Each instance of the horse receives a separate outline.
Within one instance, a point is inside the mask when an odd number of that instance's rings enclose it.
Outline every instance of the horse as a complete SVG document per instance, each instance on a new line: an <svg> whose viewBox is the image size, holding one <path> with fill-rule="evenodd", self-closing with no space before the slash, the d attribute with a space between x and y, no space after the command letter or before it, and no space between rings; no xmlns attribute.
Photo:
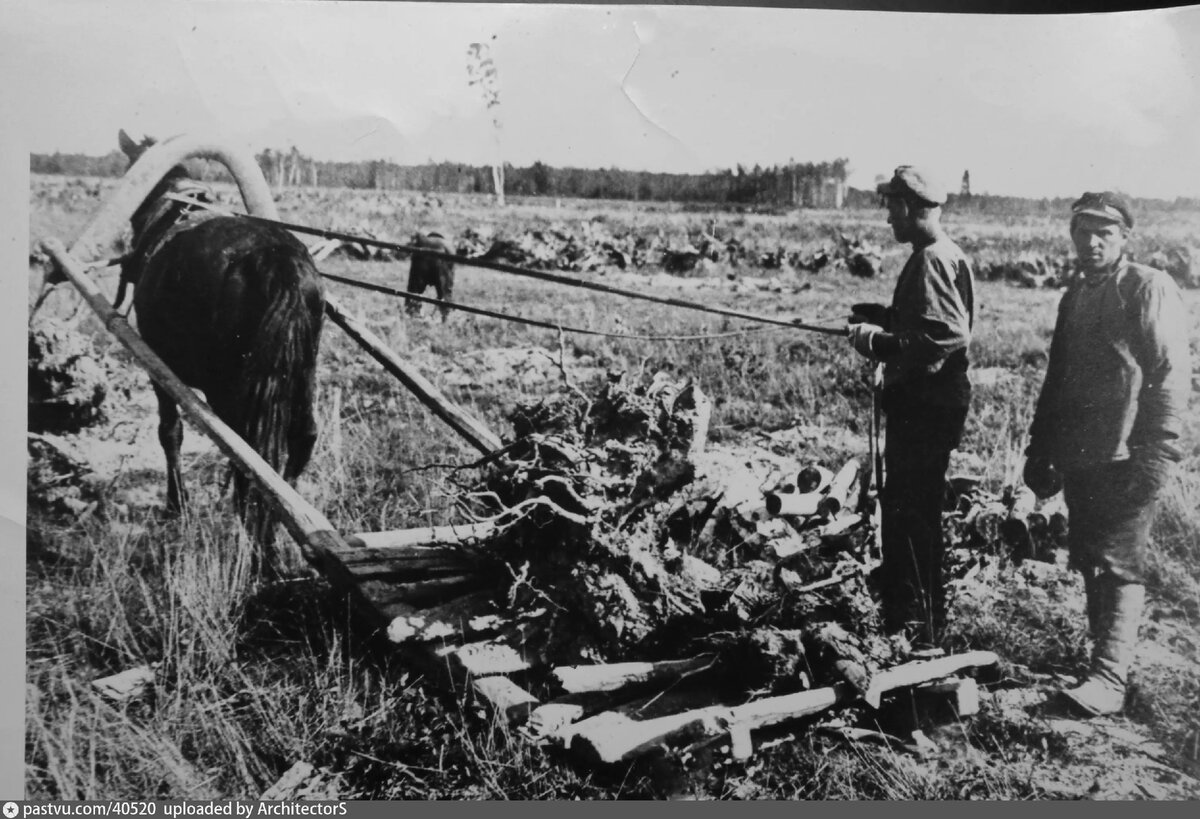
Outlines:
<svg viewBox="0 0 1200 819"><path fill-rule="evenodd" d="M288 231L234 216L220 216L165 197L181 191L196 199L206 188L179 164L158 183L131 217L132 251L124 257L116 302L119 308L128 287L132 286L138 331L151 349L189 386L202 391L215 415L246 441L275 470L293 485L310 461L317 431L313 408L324 301L321 278L306 247ZM158 437L167 459L167 513L178 514L186 508L187 495L180 466L183 424L175 401L156 383L159 416ZM245 475L233 471L234 502L247 531L265 546L271 545L277 516ZM119 145L132 164L156 141L147 137L139 145L121 129Z"/></svg>
<svg viewBox="0 0 1200 819"><path fill-rule="evenodd" d="M412 254L406 292L421 295L430 285L435 289L438 299L445 300L452 298L454 283L454 263L445 259L428 255L417 251ZM438 251L444 253L453 253L451 247L440 233L434 232L424 234L417 232L412 239L413 246ZM409 316L418 316L422 303L414 299L406 299L406 311ZM443 322L447 321L451 309L447 304L438 305Z"/></svg>

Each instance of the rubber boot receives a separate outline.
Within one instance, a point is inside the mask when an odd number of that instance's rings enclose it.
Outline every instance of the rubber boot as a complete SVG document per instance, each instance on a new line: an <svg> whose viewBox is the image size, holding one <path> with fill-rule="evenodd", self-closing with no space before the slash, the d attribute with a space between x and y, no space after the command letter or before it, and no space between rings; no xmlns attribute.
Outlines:
<svg viewBox="0 0 1200 819"><path fill-rule="evenodd" d="M1099 716L1119 713L1124 707L1127 677L1133 659L1145 597L1145 587L1140 584L1122 582L1108 573L1096 576L1099 628L1094 644L1090 674L1081 685L1063 692L1066 698L1088 716Z"/></svg>

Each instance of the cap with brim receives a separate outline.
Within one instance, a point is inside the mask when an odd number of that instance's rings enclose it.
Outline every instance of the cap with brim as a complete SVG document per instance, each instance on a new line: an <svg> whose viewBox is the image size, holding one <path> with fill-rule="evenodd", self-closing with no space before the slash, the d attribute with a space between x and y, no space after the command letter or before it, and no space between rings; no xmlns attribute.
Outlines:
<svg viewBox="0 0 1200 819"><path fill-rule="evenodd" d="M896 168L893 176L890 181L877 185L877 192L883 196L899 196L910 197L933 206L941 206L946 200L946 192L928 174L910 165L903 165Z"/></svg>
<svg viewBox="0 0 1200 819"><path fill-rule="evenodd" d="M1116 223L1123 224L1128 228L1132 228L1134 223L1131 210L1127 202L1120 195L1108 191L1099 193L1086 193L1072 205L1072 217L1085 216L1090 216Z"/></svg>

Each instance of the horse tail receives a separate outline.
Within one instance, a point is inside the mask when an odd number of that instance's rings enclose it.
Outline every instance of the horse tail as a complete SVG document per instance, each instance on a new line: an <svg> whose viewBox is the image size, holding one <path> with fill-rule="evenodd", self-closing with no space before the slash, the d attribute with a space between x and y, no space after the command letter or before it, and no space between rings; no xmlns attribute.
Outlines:
<svg viewBox="0 0 1200 819"><path fill-rule="evenodd" d="M287 245L273 245L251 255L243 262L247 281L259 281L266 308L246 354L238 394L243 436L274 470L293 482L308 463L316 433L314 411L316 363L319 347L324 299L320 277L307 251ZM234 497L246 529L263 544L270 544L277 516L246 476L234 471Z"/></svg>

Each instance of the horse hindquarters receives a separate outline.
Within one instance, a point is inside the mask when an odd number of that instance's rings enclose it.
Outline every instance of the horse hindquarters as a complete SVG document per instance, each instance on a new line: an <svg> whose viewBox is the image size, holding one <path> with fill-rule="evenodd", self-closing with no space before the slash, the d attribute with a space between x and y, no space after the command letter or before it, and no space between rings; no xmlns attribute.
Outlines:
<svg viewBox="0 0 1200 819"><path fill-rule="evenodd" d="M289 235L245 257L240 264L244 280L253 282L266 307L247 347L237 394L245 439L273 468L292 483L300 475L310 459L316 436L314 410L316 365L322 321L323 295L319 276L306 250ZM247 528L265 542L269 542L275 519L246 478L235 474L235 495Z"/></svg>

